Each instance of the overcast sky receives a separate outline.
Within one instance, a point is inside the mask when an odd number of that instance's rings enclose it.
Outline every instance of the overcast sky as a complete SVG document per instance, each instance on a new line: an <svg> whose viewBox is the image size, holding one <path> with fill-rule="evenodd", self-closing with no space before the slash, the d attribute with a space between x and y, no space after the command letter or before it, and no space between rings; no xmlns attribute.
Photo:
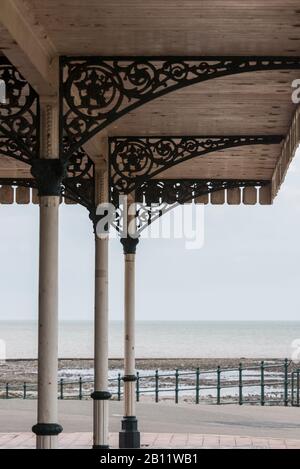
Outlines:
<svg viewBox="0 0 300 469"><path fill-rule="evenodd" d="M209 320L298 320L300 309L300 152L298 152L281 191L272 206L207 206L204 211L204 246L200 249L187 251L184 240L142 240L137 251L137 319L144 320ZM0 206L0 274L1 320L17 319L21 320L37 318L38 274L38 208L34 206ZM87 213L82 207L62 206L60 213L60 319L88 320L93 318L93 282L94 244L91 224ZM123 311L123 258L119 241L113 239L110 244L110 319L121 320Z"/></svg>

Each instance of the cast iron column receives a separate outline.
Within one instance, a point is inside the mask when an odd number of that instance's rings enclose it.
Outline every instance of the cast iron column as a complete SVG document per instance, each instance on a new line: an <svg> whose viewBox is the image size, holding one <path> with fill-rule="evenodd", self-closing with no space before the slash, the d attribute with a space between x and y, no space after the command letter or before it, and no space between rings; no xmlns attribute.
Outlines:
<svg viewBox="0 0 300 469"><path fill-rule="evenodd" d="M108 390L108 322L108 262L109 234L97 234L97 230L95 225L95 305L94 328L94 391L91 397L93 398L93 448L98 449L109 448L109 400L112 396ZM103 161L101 166L98 164L95 169L96 183L96 204L107 202L108 196L107 171L107 162Z"/></svg>
<svg viewBox="0 0 300 469"><path fill-rule="evenodd" d="M135 410L135 389L136 381L135 358L135 261L136 249L139 239L128 236L126 238L122 238L121 241L124 250L125 266L125 293L124 332L124 379L124 416L122 422L122 429L119 434L119 448L140 448L140 433L138 430L138 423Z"/></svg>
<svg viewBox="0 0 300 469"><path fill-rule="evenodd" d="M42 134L41 151L42 159L35 159L32 165L32 174L37 183L40 203L40 236L39 259L39 294L38 317L38 400L37 423L32 429L36 436L36 444L38 449L56 449L58 444L58 436L63 428L58 424L57 393L58 357L58 229L59 208L62 182L65 175L65 168L54 151L59 151L53 142L58 135L54 131L58 122L56 110L50 102L42 103Z"/></svg>

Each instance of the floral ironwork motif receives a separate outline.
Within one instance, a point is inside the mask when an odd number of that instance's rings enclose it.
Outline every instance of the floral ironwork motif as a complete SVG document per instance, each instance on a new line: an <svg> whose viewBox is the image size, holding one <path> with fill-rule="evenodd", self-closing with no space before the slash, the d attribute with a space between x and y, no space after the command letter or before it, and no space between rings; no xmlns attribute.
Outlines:
<svg viewBox="0 0 300 469"><path fill-rule="evenodd" d="M174 180L169 179L161 180L152 179L145 182L136 190L136 215L137 233L138 235L152 223L166 213L181 204L187 203L197 198L214 192L236 188L254 187L259 188L271 183L267 180L219 180L198 179L194 180L190 179ZM123 232L123 209L119 204L119 198L121 194L114 188L111 188L111 195L112 201L117 209L117 213L114 226L117 231Z"/></svg>
<svg viewBox="0 0 300 469"><path fill-rule="evenodd" d="M281 57L267 56L239 57L122 57L62 57L60 62L61 78L60 90L61 106L61 133L69 139L70 145L66 152L71 154L94 135L123 115L140 106L156 98L184 87L219 77L255 71L300 69L300 57Z"/></svg>
<svg viewBox="0 0 300 469"><path fill-rule="evenodd" d="M112 137L109 139L110 143L110 185L123 193L129 193L151 178L168 168L184 161L216 151L224 150L230 148L251 145L261 145L278 144L283 141L284 136L278 135L267 135L265 136L231 136L175 137Z"/></svg>
<svg viewBox="0 0 300 469"><path fill-rule="evenodd" d="M37 94L15 68L4 58L0 58L0 79L5 83L5 103L0 103L0 154L12 157L29 164L34 158L38 158L39 154L39 100Z"/></svg>

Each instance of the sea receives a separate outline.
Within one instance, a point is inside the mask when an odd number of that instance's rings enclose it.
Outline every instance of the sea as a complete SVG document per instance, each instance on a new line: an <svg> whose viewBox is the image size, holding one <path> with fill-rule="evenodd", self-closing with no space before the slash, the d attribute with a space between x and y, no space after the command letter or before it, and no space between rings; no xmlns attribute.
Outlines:
<svg viewBox="0 0 300 469"><path fill-rule="evenodd" d="M142 358L293 358L293 354L300 355L300 321L136 321L136 357ZM7 359L29 359L37 357L37 323L29 321L0 321L0 348L3 354L5 349ZM93 358L93 321L66 321L60 323L59 332L59 358ZM109 354L111 358L119 358L123 356L123 323L119 321L111 321L109 331Z"/></svg>

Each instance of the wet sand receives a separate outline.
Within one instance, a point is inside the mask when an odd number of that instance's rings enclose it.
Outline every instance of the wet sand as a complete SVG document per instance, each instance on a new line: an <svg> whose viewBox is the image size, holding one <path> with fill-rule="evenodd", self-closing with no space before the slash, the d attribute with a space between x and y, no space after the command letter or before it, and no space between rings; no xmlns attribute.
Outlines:
<svg viewBox="0 0 300 469"><path fill-rule="evenodd" d="M195 370L198 366L202 371L211 370L216 370L218 365L222 368L237 368L241 362L244 367L249 367L259 365L261 360L259 359L242 358L238 359L210 358L187 359L181 358L175 359L137 359L136 365L137 371L148 370L154 371L156 370L173 371L177 369L181 371L188 370ZM30 383L37 383L37 360L21 360L8 360L0 365L0 384L8 383L17 384L25 382ZM89 359L59 359L59 371L72 370L78 377L81 371L93 369L93 360ZM120 359L109 359L109 366L110 370L122 370L124 362ZM265 363L282 364L284 360L276 359L268 359ZM299 366L291 364L289 370L295 369Z"/></svg>

